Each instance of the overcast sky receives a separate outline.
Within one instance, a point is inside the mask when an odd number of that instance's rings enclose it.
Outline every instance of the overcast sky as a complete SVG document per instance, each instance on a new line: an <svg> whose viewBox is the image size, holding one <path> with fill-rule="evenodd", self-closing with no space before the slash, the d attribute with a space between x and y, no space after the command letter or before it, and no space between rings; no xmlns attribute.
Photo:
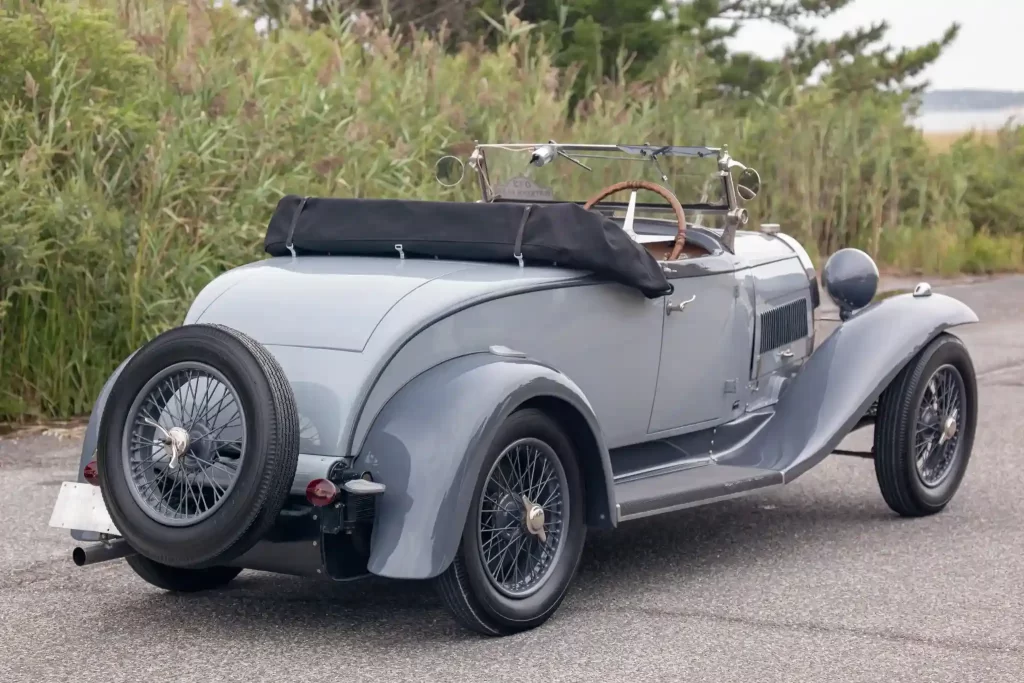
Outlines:
<svg viewBox="0 0 1024 683"><path fill-rule="evenodd" d="M1024 0L854 0L850 5L818 25L824 35L831 36L879 20L886 20L890 26L886 41L896 46L917 46L940 36L953 21L961 25L959 37L924 75L934 89L963 88L1024 91ZM793 37L787 30L759 23L750 23L732 43L734 49L753 52L768 57L777 56Z"/></svg>

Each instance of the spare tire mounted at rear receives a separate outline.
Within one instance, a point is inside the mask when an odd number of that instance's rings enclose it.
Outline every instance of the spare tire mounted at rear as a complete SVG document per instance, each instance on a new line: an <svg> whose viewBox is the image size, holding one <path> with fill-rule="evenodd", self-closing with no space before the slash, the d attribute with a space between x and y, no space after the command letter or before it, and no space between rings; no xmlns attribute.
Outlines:
<svg viewBox="0 0 1024 683"><path fill-rule="evenodd" d="M241 332L222 326L197 324L175 328L154 338L132 357L114 384L101 421L97 452L100 487L112 519L128 543L142 555L169 566L195 568L220 565L246 552L269 530L284 504L295 473L299 447L298 418L294 395L281 367L266 349Z"/></svg>

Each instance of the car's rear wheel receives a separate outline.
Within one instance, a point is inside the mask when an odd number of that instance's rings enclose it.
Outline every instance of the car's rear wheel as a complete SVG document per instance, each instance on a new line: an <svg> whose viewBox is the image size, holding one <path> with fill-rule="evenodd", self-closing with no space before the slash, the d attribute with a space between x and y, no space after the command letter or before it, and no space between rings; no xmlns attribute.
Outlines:
<svg viewBox="0 0 1024 683"><path fill-rule="evenodd" d="M585 538L582 476L571 443L559 426L540 410L526 409L513 413L499 429L483 462L457 554L450 566L436 580L438 591L447 608L461 625L485 635L500 636L535 628L548 620L562 602L577 569Z"/></svg>
<svg viewBox="0 0 1024 683"><path fill-rule="evenodd" d="M216 567L245 552L267 533L282 508L295 474L299 446L297 410L291 388L280 366L265 348L237 330L215 325L187 325L164 332L142 347L128 362L112 388L100 425L97 455L100 488L111 518L127 542L141 555L163 566L193 569Z"/></svg>
<svg viewBox="0 0 1024 683"><path fill-rule="evenodd" d="M903 516L914 517L937 513L947 505L958 489L965 474L973 446L977 416L977 387L974 367L968 352L960 340L950 334L942 334L909 362L880 396L875 431L875 472L883 497L892 510Z"/></svg>
<svg viewBox="0 0 1024 683"><path fill-rule="evenodd" d="M241 568L220 566L201 569L190 569L165 565L140 555L133 555L126 558L126 562L141 579L160 589L172 592L197 592L219 588L227 585L241 572Z"/></svg>

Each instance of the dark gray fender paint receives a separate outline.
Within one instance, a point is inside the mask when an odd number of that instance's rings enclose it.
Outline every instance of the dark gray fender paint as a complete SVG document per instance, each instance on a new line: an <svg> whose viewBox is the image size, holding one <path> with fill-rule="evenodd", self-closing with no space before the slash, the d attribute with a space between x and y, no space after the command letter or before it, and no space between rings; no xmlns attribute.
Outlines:
<svg viewBox="0 0 1024 683"><path fill-rule="evenodd" d="M378 502L368 568L373 574L394 578L421 579L434 577L446 569L457 551L482 461L497 429L510 413L530 399L557 400L571 407L583 420L597 452L579 453L581 459L597 458L582 465L595 473L603 488L590 487L588 498L588 515L593 525L610 526L614 525L611 466L596 418L579 388L561 373L531 361L480 353L448 360L415 377L391 398L377 417L353 467L370 473L387 488ZM577 443L583 434L570 434Z"/></svg>
<svg viewBox="0 0 1024 683"><path fill-rule="evenodd" d="M102 388L93 406L84 437L80 460L77 470L77 480L80 484L85 481L83 472L86 464L92 459L96 446L100 421L112 386L129 360L134 356L134 351L113 371ZM72 530L71 534L74 539L81 541L92 541L99 540L99 533Z"/></svg>
<svg viewBox="0 0 1024 683"><path fill-rule="evenodd" d="M779 398L774 415L747 445L720 459L720 463L781 471L786 482L793 480L829 455L849 432L903 367L941 332L955 326L978 322L978 317L966 304L940 293L918 298L907 294L892 297L866 307L837 328L810 357Z"/></svg>

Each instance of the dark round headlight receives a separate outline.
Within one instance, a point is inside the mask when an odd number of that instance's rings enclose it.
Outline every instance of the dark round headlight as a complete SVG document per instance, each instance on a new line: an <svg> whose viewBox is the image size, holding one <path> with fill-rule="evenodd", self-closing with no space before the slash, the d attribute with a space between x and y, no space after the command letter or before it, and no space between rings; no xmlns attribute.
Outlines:
<svg viewBox="0 0 1024 683"><path fill-rule="evenodd" d="M821 272L822 284L827 294L839 308L841 314L844 318L854 311L868 305L872 300L877 290L879 272L875 263L868 254L858 249L846 248L838 251L829 258Z"/></svg>

